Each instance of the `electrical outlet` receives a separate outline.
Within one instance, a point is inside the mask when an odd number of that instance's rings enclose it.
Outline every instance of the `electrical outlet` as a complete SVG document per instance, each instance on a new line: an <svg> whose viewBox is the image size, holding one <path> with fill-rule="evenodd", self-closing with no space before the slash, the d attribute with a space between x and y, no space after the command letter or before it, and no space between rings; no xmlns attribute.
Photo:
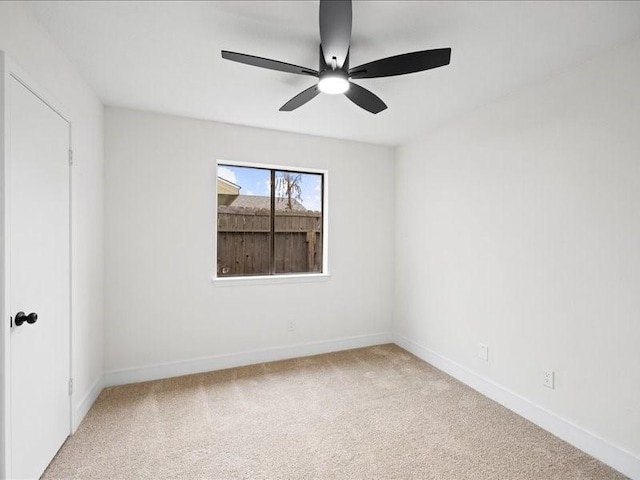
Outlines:
<svg viewBox="0 0 640 480"><path fill-rule="evenodd" d="M483 360L487 362L488 362L488 346L484 344L479 343L478 346L478 357Z"/></svg>
<svg viewBox="0 0 640 480"><path fill-rule="evenodd" d="M545 371L543 374L543 380L542 382L543 386L547 387L551 389L554 389L554 379L555 375L553 371Z"/></svg>
<svg viewBox="0 0 640 480"><path fill-rule="evenodd" d="M289 320L287 323L287 331L291 332L295 331L295 326L296 328L295 321L296 320Z"/></svg>

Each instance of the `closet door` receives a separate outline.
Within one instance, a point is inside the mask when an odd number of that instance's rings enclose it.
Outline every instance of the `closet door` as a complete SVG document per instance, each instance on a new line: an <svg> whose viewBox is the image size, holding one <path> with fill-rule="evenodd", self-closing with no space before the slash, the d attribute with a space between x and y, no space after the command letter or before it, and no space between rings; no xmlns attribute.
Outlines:
<svg viewBox="0 0 640 480"><path fill-rule="evenodd" d="M70 432L70 197L69 154L70 124L15 78L9 76L8 94L8 110L9 170L7 195L8 205L9 270L10 286L8 305L12 314L10 336L10 422L11 478L39 478Z"/></svg>

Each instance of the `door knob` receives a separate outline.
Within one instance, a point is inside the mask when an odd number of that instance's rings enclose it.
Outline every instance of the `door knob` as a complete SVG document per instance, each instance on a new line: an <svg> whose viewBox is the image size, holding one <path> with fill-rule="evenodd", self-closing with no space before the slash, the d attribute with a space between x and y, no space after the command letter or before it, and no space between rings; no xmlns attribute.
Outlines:
<svg viewBox="0 0 640 480"><path fill-rule="evenodd" d="M24 323L33 324L37 322L38 316L37 314L33 312L28 315L27 315L23 312L18 312L15 317L14 321L16 326L20 326Z"/></svg>

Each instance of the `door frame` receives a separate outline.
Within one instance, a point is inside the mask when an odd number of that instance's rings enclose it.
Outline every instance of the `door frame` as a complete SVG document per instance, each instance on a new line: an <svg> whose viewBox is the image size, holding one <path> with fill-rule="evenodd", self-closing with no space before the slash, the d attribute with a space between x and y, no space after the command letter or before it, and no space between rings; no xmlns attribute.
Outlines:
<svg viewBox="0 0 640 480"><path fill-rule="evenodd" d="M9 302L11 289L10 280L10 239L11 211L10 207L11 195L11 154L9 142L10 121L9 110L9 84L12 79L20 83L62 118L69 126L69 150L72 151L72 124L57 100L39 85L0 49L0 282L0 408L0 479L11 477L11 403L10 394L11 378L10 365L11 353L9 320L13 314ZM72 174L70 161L68 172L69 206L69 358L69 380L73 379L73 323L72 284L73 271L72 226ZM72 407L72 394L69 394L69 434L72 433L73 412Z"/></svg>

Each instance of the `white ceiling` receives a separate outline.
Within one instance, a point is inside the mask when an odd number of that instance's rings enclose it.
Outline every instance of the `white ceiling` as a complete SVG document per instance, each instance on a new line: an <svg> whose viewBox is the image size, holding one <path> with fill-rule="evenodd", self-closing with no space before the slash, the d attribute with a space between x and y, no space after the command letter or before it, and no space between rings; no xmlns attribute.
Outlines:
<svg viewBox="0 0 640 480"><path fill-rule="evenodd" d="M271 58L318 69L318 3L314 1L140 2L29 2L30 8L105 104L260 127L395 146L479 106L583 61L618 43L630 41L640 36L640 2L427 2L397 1L354 1L351 66L402 53L433 48L452 47L452 60L449 66L413 75L357 81L381 97L390 108L375 116L360 109L343 96L321 95L291 114L277 111L281 105L314 82L311 78L262 69L223 60L219 51L223 49Z"/></svg>

